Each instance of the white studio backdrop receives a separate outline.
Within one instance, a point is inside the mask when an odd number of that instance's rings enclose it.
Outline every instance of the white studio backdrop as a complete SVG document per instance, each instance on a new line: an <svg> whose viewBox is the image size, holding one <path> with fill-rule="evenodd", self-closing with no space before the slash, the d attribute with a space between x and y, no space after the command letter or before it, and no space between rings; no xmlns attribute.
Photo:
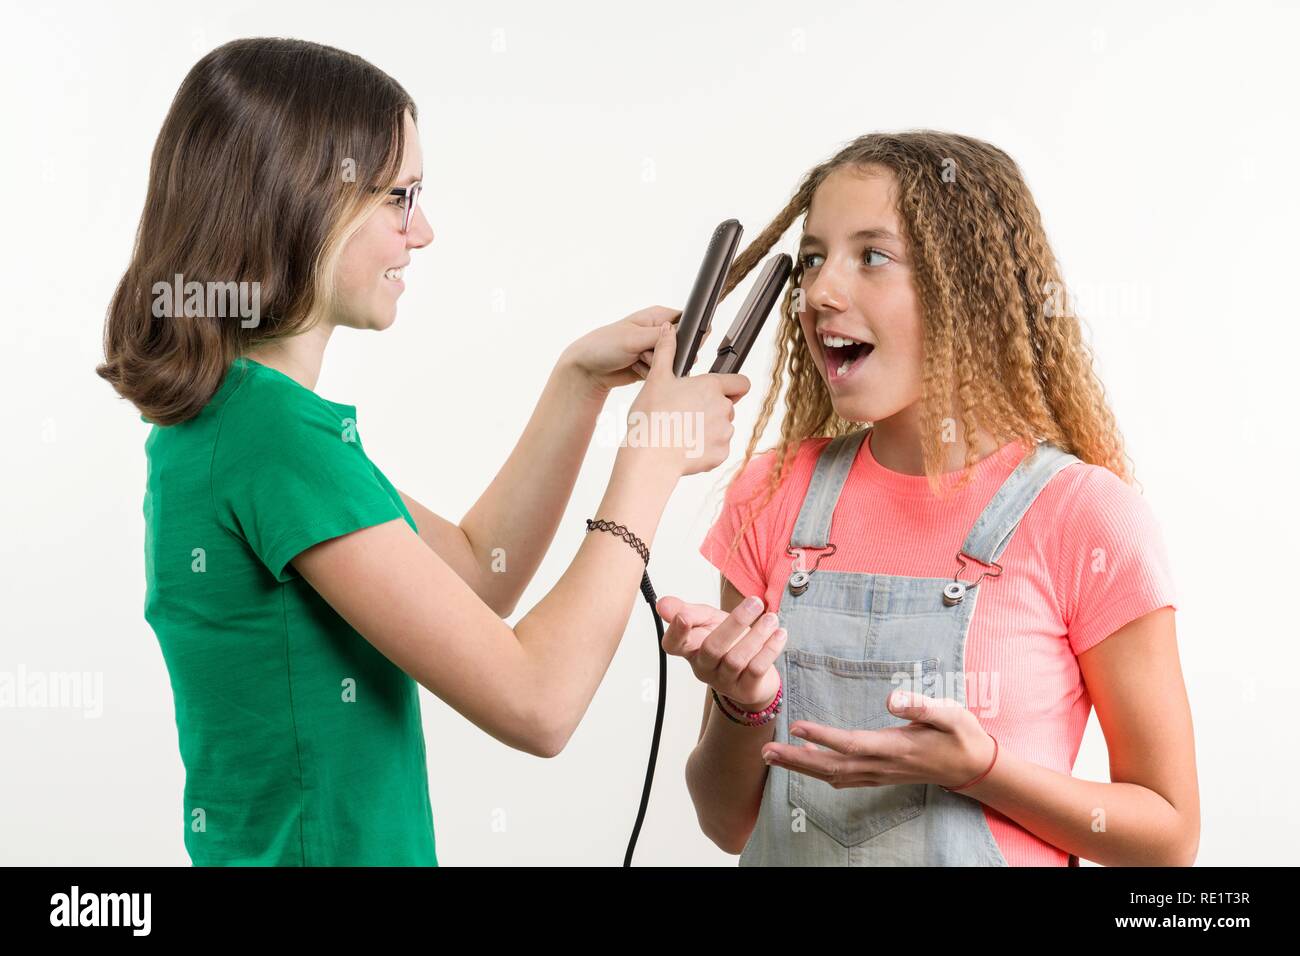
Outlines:
<svg viewBox="0 0 1300 956"><path fill-rule="evenodd" d="M0 864L182 865L182 777L168 673L143 613L143 498L147 425L94 374L105 307L130 254L154 139L181 78L205 51L239 36L284 35L336 45L362 55L398 79L418 101L432 246L415 252L395 326L381 334L337 333L317 391L356 406L368 451L394 483L452 520L460 519L509 453L561 348L586 331L653 303L681 307L712 226L732 216L757 236L811 166L862 132L929 127L972 135L997 144L1020 162L1066 272L1144 491L1163 527L1177 579L1180 651L1195 718L1202 810L1200 865L1290 863L1300 847L1290 803L1298 785L1290 692L1296 675L1294 346L1297 195L1294 185L1297 5L1284 3L997 3L657 4L396 3L6 3L1 31L6 227L0 237L9 317L0 327L6 433L0 568L4 599L0 669L100 674L103 712L25 707L0 708ZM634 818L652 729L657 663L653 624L639 597L622 646L569 748L550 762L511 751L422 691L438 852L443 865L619 864ZM683 768L698 731L704 692L682 661L673 659L657 781L637 856L640 865L735 865L698 831ZM716 603L719 577L697 552L755 418L772 360L768 333L746 366L755 388L739 409L731 464L682 482L665 515L650 569L659 593ZM601 496L614 455L615 424L636 393L614 393L552 550L519 608L522 616L564 571ZM1107 781L1105 741L1093 716L1074 773ZM720 306L718 322L730 322L747 285Z"/></svg>

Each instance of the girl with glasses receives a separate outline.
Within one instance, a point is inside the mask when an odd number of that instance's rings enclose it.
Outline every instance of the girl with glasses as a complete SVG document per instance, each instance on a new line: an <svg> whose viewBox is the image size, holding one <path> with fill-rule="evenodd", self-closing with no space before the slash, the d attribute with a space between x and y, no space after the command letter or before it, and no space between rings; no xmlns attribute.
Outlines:
<svg viewBox="0 0 1300 956"><path fill-rule="evenodd" d="M150 422L145 497L146 618L154 629L170 675L186 786L178 826L195 865L436 865L437 858L418 692L421 684L505 746L547 758L560 752L587 709L624 632L665 503L681 475L713 469L728 453L734 403L749 387L742 375L672 376L675 311L651 307L583 336L562 351L518 443L485 491L458 523L444 518L395 488L362 444L356 407L314 391L335 328L382 330L392 326L411 260L434 236L418 201L423 167L415 103L395 80L358 56L318 44L284 39L243 39L213 49L186 76L158 135L134 253L109 307L101 375ZM606 397L612 388L644 380L633 413L701 417L697 446L631 444L621 447L591 530L558 583L512 627L506 623L553 539ZM209 284L254 287L258 314L244 319L212 313L186 290ZM182 295L159 299L174 276ZM436 436L423 432L411 439L437 447Z"/></svg>

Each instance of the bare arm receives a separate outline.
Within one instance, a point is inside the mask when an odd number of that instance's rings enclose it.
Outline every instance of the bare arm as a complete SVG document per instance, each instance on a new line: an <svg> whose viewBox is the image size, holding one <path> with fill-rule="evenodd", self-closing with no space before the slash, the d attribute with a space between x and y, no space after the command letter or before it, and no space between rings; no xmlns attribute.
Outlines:
<svg viewBox="0 0 1300 956"><path fill-rule="evenodd" d="M1178 657L1173 609L1164 607L1133 621L1077 658L1107 742L1111 783L1093 782L1045 768L1002 750L990 775L965 792L1012 819L1046 841L1074 855L1106 865L1192 865L1199 845L1200 811L1192 720Z"/></svg>
<svg viewBox="0 0 1300 956"><path fill-rule="evenodd" d="M489 486L458 525L441 517L406 494L399 491L419 530L419 537L445 560L482 600L502 618L513 613L521 595L534 576L558 529L608 391L596 385L566 354L555 367L516 446Z"/></svg>
<svg viewBox="0 0 1300 956"><path fill-rule="evenodd" d="M574 559L553 589L512 630L439 553L399 518L316 544L293 559L297 570L339 614L391 661L482 729L511 746L543 757L559 753L586 711L622 637L645 566L636 551L614 534L595 532L585 535ZM727 458L732 433L733 402L748 390L748 380L739 375L704 375L678 380L671 374L675 338L666 330L633 411L650 409L659 415L702 415L701 446L691 448L631 444L619 450L606 493L595 513L624 524L650 547L669 495L682 474L709 470Z"/></svg>
<svg viewBox="0 0 1300 956"><path fill-rule="evenodd" d="M710 688L706 687L704 714L699 741L687 761L686 781L702 832L727 853L739 854L747 842L757 820L768 769L761 756L762 746L774 738L774 723L752 728L733 723L715 709ZM723 577L719 608L729 613L743 600L743 595Z"/></svg>
<svg viewBox="0 0 1300 956"><path fill-rule="evenodd" d="M512 747L543 757L560 752L586 710L624 632L645 564L628 544L610 533L588 533L559 583L512 629L474 593L470 585L403 520L397 519L318 544L293 559L299 572L345 620L402 670L492 736ZM622 449L599 513L615 515L649 545L678 475L636 455L637 449Z"/></svg>

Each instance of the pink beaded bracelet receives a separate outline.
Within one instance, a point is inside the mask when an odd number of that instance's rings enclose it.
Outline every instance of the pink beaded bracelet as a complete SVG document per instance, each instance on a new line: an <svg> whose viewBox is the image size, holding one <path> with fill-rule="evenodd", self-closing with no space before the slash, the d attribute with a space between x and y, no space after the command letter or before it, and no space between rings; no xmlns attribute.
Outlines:
<svg viewBox="0 0 1300 956"><path fill-rule="evenodd" d="M777 694L772 702L764 710L751 712L746 710L734 701L728 697L718 695L717 690L712 690L713 697L719 708L728 719L735 723L752 727L761 726L771 721L780 713L783 694L783 680L779 685ZM732 711L741 715L740 717L733 716Z"/></svg>

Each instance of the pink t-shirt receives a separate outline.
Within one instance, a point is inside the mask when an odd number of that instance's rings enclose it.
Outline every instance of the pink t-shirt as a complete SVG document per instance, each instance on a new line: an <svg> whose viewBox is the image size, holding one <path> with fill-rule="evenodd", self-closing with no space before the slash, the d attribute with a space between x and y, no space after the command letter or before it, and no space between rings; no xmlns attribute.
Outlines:
<svg viewBox="0 0 1300 956"><path fill-rule="evenodd" d="M1139 616L1165 606L1176 607L1172 576L1160 529L1144 497L1105 467L1077 462L1056 473L1031 505L998 562L1005 570L996 581L986 580L968 630L965 659L967 706L1004 748L1027 760L1064 773L1071 772L1092 705L1075 658ZM970 485L942 500L932 496L926 477L901 474L880 466L870 451L870 432L853 464L834 513L830 537L839 550L821 560L820 569L921 577L952 577L958 568L955 558L976 518L1025 454L1014 441L976 463ZM749 496L766 482L776 453L757 454L727 490L723 511L699 549L743 595L762 595L768 608L777 608L793 564L785 552L820 451L831 439L815 438L802 442L784 481L728 560L727 553ZM1067 865L1070 856L986 805L986 817L997 844L1010 865ZM974 580L982 566L970 561L963 580Z"/></svg>

